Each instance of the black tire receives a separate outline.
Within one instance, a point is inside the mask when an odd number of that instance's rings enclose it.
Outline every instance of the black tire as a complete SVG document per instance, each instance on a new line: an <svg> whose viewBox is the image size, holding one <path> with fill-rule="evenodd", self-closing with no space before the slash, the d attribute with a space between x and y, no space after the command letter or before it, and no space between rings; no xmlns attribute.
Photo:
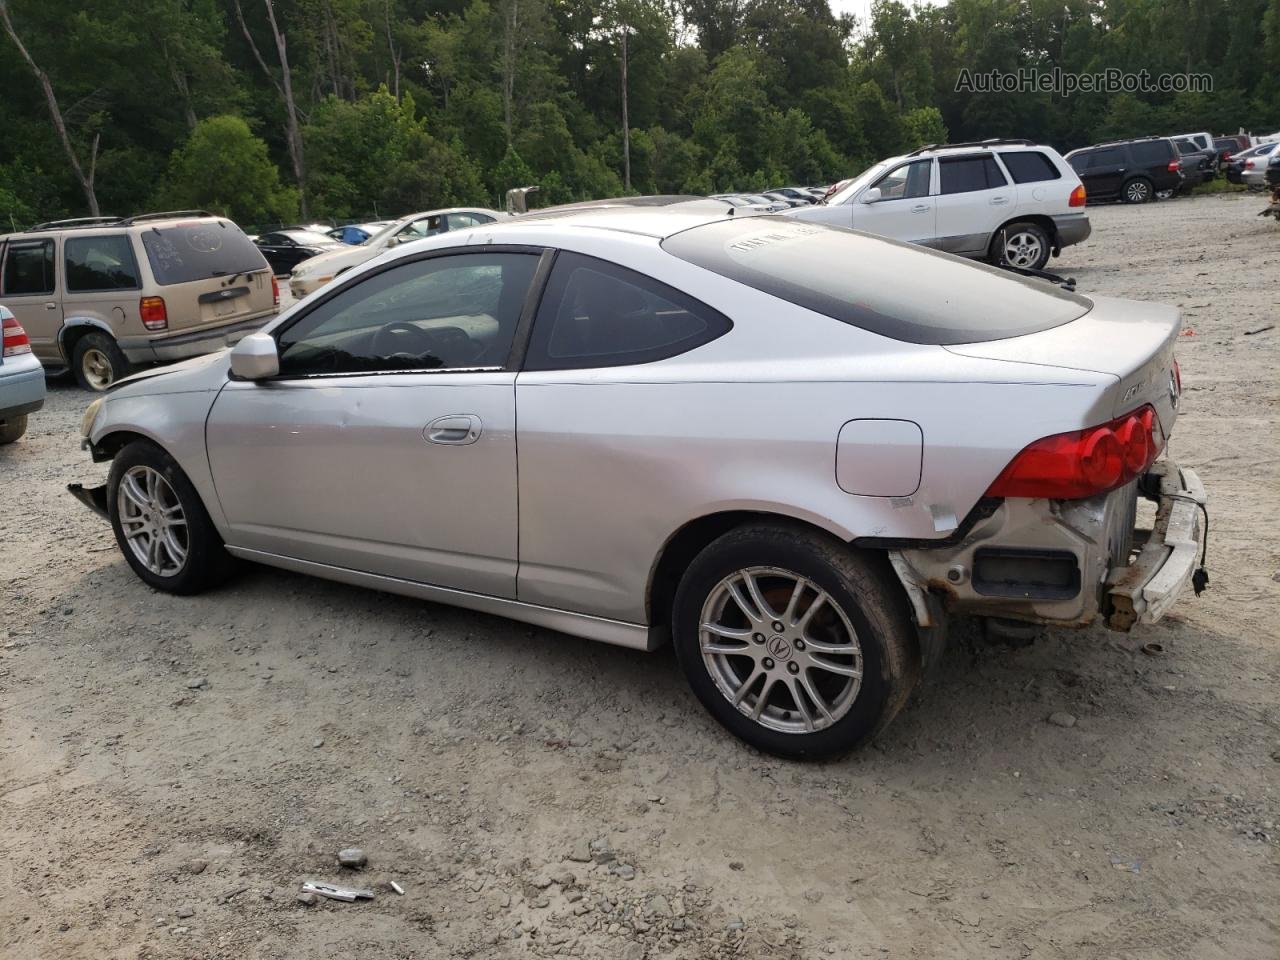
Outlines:
<svg viewBox="0 0 1280 960"><path fill-rule="evenodd" d="M1190 188L1169 188L1162 190L1156 190L1154 193L1154 199L1161 201L1172 199L1176 197L1190 192Z"/></svg>
<svg viewBox="0 0 1280 960"><path fill-rule="evenodd" d="M105 333L95 331L79 338L73 348L71 366L77 381L82 388L95 392L103 392L112 384L132 372L132 366L114 340Z"/></svg>
<svg viewBox="0 0 1280 960"><path fill-rule="evenodd" d="M119 547L126 560L140 579L157 590L183 595L199 593L223 582L234 568L234 559L227 552L195 488L174 459L157 445L145 440L138 440L127 445L114 458L109 474L107 505L112 527ZM162 575L150 570L134 552L124 533L119 503L120 487L127 473L134 467L148 467L161 475L178 501L186 520L186 553L184 561L175 572Z"/></svg>
<svg viewBox="0 0 1280 960"><path fill-rule="evenodd" d="M1149 202L1154 194L1152 182L1144 177L1134 177L1122 184L1120 196L1124 203L1137 204Z"/></svg>
<svg viewBox="0 0 1280 960"><path fill-rule="evenodd" d="M846 753L873 737L887 725L903 706L921 672L919 647L905 594L884 557L858 552L838 540L806 528L779 523L744 526L729 532L705 548L690 564L678 588L673 607L673 642L679 662L694 692L711 714L732 733L760 750L783 757L811 759ZM801 577L826 592L830 604L813 621L848 622L860 647L861 678L842 714L831 710L835 720L822 727L791 732L771 728L735 706L702 654L703 607L721 594L722 584L736 572L761 566ZM747 657L731 656L721 659L733 665L735 683L759 667ZM802 646L784 650L787 670L810 675L812 668L801 670ZM774 616L785 605L768 596L769 573L756 575ZM805 724L800 709L774 712L774 721ZM778 640L795 642L791 628L785 628L788 637L770 636L757 656L772 653ZM816 701L806 697L806 713L817 718ZM794 704L794 694L774 692L769 696ZM762 659L758 663L772 671L782 663ZM783 670L777 670L776 679L789 684ZM746 707L759 696L750 693L743 701ZM767 698L767 711L776 709Z"/></svg>
<svg viewBox="0 0 1280 960"><path fill-rule="evenodd" d="M1009 224L996 232L990 259L995 265L1011 265L1026 269L1042 270L1047 263L1052 253L1052 239L1047 230L1035 222L1024 221ZM1008 257L1007 245L1021 237L1027 238L1027 242L1020 244L1021 248L1034 250L1034 254L1028 263L1014 263Z"/></svg>
<svg viewBox="0 0 1280 960"><path fill-rule="evenodd" d="M24 414L19 416L10 417L4 422L0 424L0 445L5 445L15 442L26 433L28 421L28 415Z"/></svg>

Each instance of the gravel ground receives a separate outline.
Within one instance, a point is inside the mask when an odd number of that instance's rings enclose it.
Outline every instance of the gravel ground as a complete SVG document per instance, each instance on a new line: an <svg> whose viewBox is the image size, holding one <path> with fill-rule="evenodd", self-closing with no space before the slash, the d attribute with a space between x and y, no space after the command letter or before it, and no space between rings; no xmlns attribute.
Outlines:
<svg viewBox="0 0 1280 960"><path fill-rule="evenodd" d="M1280 229L1257 218L1258 197L1219 196L1093 210L1094 237L1054 264L1088 291L1170 302L1184 308L1188 330L1179 350L1187 392L1172 449L1200 473L1212 492L1211 589L1141 635L1050 631L1026 649L984 646L964 627L941 668L876 744L840 762L800 765L757 755L720 730L688 693L669 651L645 656L487 617L257 567L212 595L186 599L151 592L129 572L104 525L64 493L65 483L103 476L78 448L78 422L88 397L60 382L24 440L0 451L0 950L2 958L610 957L640 958L1275 958L1280 950L1280 451L1276 438L1280 329L1246 335L1277 320ZM371 888L373 901L305 905L296 898L305 878ZM338 849L362 847L369 863L361 872L338 868ZM1164 646L1159 657L1138 650L1148 640Z"/></svg>

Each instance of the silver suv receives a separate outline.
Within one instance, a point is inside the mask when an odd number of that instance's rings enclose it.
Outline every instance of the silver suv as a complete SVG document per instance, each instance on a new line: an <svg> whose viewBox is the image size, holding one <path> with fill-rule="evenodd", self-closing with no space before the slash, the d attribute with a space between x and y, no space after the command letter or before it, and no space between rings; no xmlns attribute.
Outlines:
<svg viewBox="0 0 1280 960"><path fill-rule="evenodd" d="M788 211L787 216L857 229L893 239L917 243L954 254L1038 271L1065 246L1085 241L1092 230L1085 210L1086 192L1078 175L1053 148L1026 140L991 140L949 145L929 144L907 155L889 158L869 168L822 203Z"/></svg>
<svg viewBox="0 0 1280 960"><path fill-rule="evenodd" d="M52 371L70 367L82 387L100 392L141 364L182 359L215 351L261 326L276 313L279 293L264 257L232 221L201 211L181 211L122 218L101 217L43 223L27 231L0 236L0 300L16 317L29 336L33 353Z"/></svg>

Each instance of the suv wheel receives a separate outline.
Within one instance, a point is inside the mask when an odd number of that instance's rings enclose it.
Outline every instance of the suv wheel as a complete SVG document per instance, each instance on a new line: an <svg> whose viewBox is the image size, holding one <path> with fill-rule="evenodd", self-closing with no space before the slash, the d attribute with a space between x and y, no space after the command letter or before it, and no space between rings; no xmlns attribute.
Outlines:
<svg viewBox="0 0 1280 960"><path fill-rule="evenodd" d="M886 566L825 535L784 525L754 525L731 531L708 546L692 561L677 591L673 613L673 639L678 660L696 696L722 725L755 748L785 757L814 758L847 752L880 732L902 707L919 674L919 653L905 597Z"/></svg>
<svg viewBox="0 0 1280 960"><path fill-rule="evenodd" d="M0 423L0 446L15 442L25 434L28 422L28 416L25 414L12 417Z"/></svg>
<svg viewBox="0 0 1280 960"><path fill-rule="evenodd" d="M221 582L231 571L233 562L189 479L170 455L150 442L141 440L128 444L114 459L109 473L107 505L112 527L119 547L135 574L153 588L176 594L195 594Z"/></svg>
<svg viewBox="0 0 1280 960"><path fill-rule="evenodd" d="M1124 202L1134 204L1146 203L1152 198L1153 190L1151 182L1144 178L1134 178L1124 184L1121 191L1121 195Z"/></svg>
<svg viewBox="0 0 1280 960"><path fill-rule="evenodd" d="M1019 222L1007 226L997 233L995 257L997 263L1024 269L1041 270L1049 259L1051 251L1051 240L1046 230L1037 224L1030 222Z"/></svg>
<svg viewBox="0 0 1280 960"><path fill-rule="evenodd" d="M1170 199L1174 197L1178 194L1178 190L1174 188L1157 190L1153 193L1156 199L1161 201Z"/></svg>
<svg viewBox="0 0 1280 960"><path fill-rule="evenodd" d="M104 333L94 332L85 335L76 341L72 354L72 369L78 382L83 388L96 392L103 392L114 383L130 373L132 369L127 359L113 339Z"/></svg>

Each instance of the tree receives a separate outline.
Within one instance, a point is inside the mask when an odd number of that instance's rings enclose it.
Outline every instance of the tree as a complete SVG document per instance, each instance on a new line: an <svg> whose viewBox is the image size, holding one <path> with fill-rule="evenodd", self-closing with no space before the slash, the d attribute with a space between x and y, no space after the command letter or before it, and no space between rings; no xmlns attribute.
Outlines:
<svg viewBox="0 0 1280 960"><path fill-rule="evenodd" d="M278 80L260 53L244 17L240 0L232 0L239 25L255 59L263 72L276 88L285 107L287 141L295 179L299 191L301 214L306 219L309 215L306 186L304 150L287 49L287 40L276 19L274 0L263 0L280 67L281 76Z"/></svg>
<svg viewBox="0 0 1280 960"><path fill-rule="evenodd" d="M186 143L171 156L166 184L158 200L167 207L206 209L219 212L239 222L250 223L291 220L297 216L298 200L296 190L281 185L278 168L269 159L265 142L254 136L243 119L232 116L215 116L199 122Z"/></svg>
<svg viewBox="0 0 1280 960"><path fill-rule="evenodd" d="M50 78L38 65L14 28L7 0L0 0L0 17L6 32L35 76L42 89L54 128L65 153L70 166L84 193L90 215L96 217L101 215L94 185L100 138L100 132L94 132L86 169L79 158L77 148L72 144L63 115Z"/></svg>

